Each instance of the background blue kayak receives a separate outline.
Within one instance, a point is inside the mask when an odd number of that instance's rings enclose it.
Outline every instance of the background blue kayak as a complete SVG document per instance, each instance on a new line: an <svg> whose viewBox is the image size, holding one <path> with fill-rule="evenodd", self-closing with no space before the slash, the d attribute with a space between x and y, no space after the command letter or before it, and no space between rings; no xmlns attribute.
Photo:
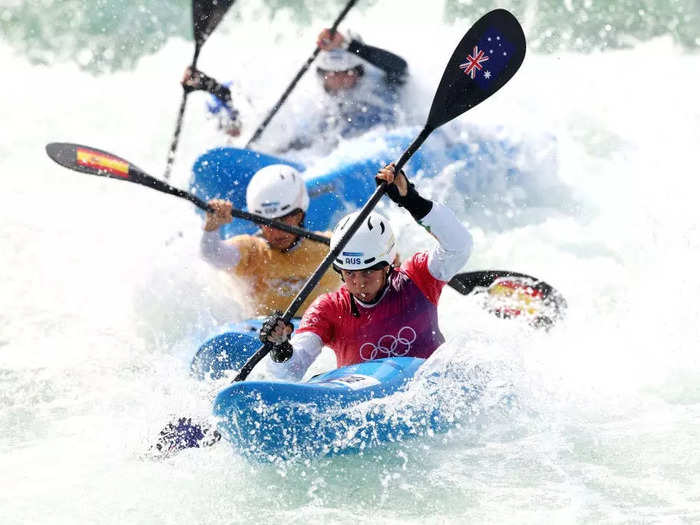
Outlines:
<svg viewBox="0 0 700 525"><path fill-rule="evenodd" d="M223 198L231 201L236 208L246 209L245 193L249 181L256 171L266 166L279 163L292 166L305 173L306 182L310 197L310 203L305 222L307 228L314 231L330 231L340 217L362 206L375 189L373 175L379 168L396 159L415 137L415 130L411 128L388 133L372 143L372 150L358 158L343 154L335 155L336 160L324 161L322 170L314 166L308 167L300 163L251 150L228 147L215 148L198 157L193 167L191 191L201 199ZM518 151L517 147L504 140L491 139L456 143L438 130L435 134L438 138L432 138L414 155L405 167L409 176L434 177L450 164L459 161L463 161L462 171L467 173L483 163L499 163L504 158L514 157ZM255 224L244 221L235 221L219 229L222 239L238 234L255 232L258 228ZM512 164L505 168L505 177L512 180L519 174Z"/></svg>

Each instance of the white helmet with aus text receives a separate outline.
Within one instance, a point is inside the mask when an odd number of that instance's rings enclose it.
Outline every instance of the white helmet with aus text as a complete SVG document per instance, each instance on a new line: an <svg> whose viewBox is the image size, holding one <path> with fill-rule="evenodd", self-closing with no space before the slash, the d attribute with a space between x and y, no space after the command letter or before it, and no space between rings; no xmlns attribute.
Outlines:
<svg viewBox="0 0 700 525"><path fill-rule="evenodd" d="M372 212L365 219L349 241L334 260L335 269L360 270L369 268L384 262L391 265L394 261L397 251L395 239L390 223L387 219L378 213ZM330 247L334 248L359 215L359 211L343 217L336 226L332 234Z"/></svg>

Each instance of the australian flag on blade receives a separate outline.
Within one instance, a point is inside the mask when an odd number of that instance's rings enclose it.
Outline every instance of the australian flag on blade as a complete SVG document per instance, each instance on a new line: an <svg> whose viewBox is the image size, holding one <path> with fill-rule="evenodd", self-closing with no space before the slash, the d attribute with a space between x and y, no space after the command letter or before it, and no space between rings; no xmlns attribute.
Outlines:
<svg viewBox="0 0 700 525"><path fill-rule="evenodd" d="M505 39L503 35L494 28L486 30L459 67L468 76L482 89L489 89L491 83L498 78L514 54L515 49L513 45Z"/></svg>

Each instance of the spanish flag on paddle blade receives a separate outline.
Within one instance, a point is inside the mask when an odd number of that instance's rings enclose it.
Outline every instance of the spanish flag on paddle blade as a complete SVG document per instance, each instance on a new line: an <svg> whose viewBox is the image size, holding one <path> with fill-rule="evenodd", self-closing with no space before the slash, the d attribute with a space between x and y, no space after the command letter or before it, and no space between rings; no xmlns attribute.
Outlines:
<svg viewBox="0 0 700 525"><path fill-rule="evenodd" d="M129 178L129 164L123 160L111 156L106 154L85 148L79 147L76 151L76 161L78 165L93 168L123 178Z"/></svg>

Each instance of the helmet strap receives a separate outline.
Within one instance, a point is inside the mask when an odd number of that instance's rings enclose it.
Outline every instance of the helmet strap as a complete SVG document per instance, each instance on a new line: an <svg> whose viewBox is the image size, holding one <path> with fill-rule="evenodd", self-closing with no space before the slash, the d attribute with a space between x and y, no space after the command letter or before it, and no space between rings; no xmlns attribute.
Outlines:
<svg viewBox="0 0 700 525"><path fill-rule="evenodd" d="M350 303L351 313L353 317L357 318L361 317L355 301L354 297L351 293L350 296Z"/></svg>

